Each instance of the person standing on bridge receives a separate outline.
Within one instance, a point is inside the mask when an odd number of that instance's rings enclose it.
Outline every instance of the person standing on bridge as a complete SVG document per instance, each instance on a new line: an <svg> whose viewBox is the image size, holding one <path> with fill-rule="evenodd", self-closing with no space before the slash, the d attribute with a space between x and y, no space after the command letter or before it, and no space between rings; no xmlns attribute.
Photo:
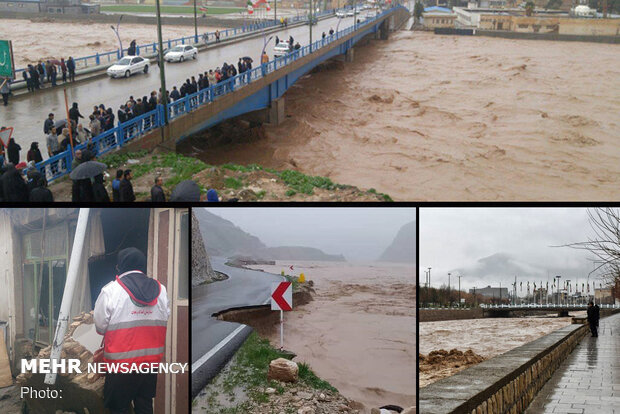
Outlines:
<svg viewBox="0 0 620 414"><path fill-rule="evenodd" d="M146 275L147 263L145 255L136 248L130 247L119 251L116 268L117 276L102 288L94 307L94 319L96 332L104 337L103 362L110 364L126 363L135 365L158 363L162 361L165 349L167 323L170 313L166 287L156 280ZM157 385L157 373L113 373L109 372L105 376L103 394L104 406L114 414L128 413L132 402L135 414L153 414L153 399L156 395Z"/></svg>
<svg viewBox="0 0 620 414"><path fill-rule="evenodd" d="M590 329L593 337L598 337L598 330L600 315L600 310L599 306L590 301L588 304L587 317Z"/></svg>
<svg viewBox="0 0 620 414"><path fill-rule="evenodd" d="M63 83L66 83L67 81L67 67L64 58L61 58L60 62L60 66L62 73L62 79Z"/></svg>
<svg viewBox="0 0 620 414"><path fill-rule="evenodd" d="M75 63L74 59L70 56L66 63L67 69L69 73L69 78L70 82L75 82L75 72L76 66L75 68Z"/></svg>

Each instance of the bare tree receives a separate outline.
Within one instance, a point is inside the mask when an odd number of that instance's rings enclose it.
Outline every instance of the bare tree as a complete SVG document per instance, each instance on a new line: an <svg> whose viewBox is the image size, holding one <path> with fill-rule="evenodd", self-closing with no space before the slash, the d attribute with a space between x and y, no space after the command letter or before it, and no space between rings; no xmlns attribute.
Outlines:
<svg viewBox="0 0 620 414"><path fill-rule="evenodd" d="M601 278L605 285L615 284L620 277L620 209L614 208L607 207L603 208L587 209L588 218L593 232L593 236L589 237L587 241L572 243L564 246L588 251L598 258L594 261L595 266L591 274L597 271L601 272L600 280Z"/></svg>

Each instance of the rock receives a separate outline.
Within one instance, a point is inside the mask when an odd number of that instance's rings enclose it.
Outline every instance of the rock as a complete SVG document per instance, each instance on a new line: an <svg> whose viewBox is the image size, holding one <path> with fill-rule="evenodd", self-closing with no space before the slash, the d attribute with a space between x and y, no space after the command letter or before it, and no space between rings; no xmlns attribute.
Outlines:
<svg viewBox="0 0 620 414"><path fill-rule="evenodd" d="M273 394L277 391L273 388L270 387L265 390L266 395L267 394Z"/></svg>
<svg viewBox="0 0 620 414"><path fill-rule="evenodd" d="M406 408L401 414L416 414L416 410L415 407L411 406L413 407Z"/></svg>
<svg viewBox="0 0 620 414"><path fill-rule="evenodd" d="M381 410L377 408L372 408L371 410L371 414L381 414Z"/></svg>
<svg viewBox="0 0 620 414"><path fill-rule="evenodd" d="M349 412L350 410L348 406L344 404L340 404L338 408L339 411L342 412Z"/></svg>
<svg viewBox="0 0 620 414"><path fill-rule="evenodd" d="M268 373L268 380L277 380L285 382L297 382L298 378L298 367L296 363L283 358L279 358L270 362Z"/></svg>
<svg viewBox="0 0 620 414"><path fill-rule="evenodd" d="M306 400L309 400L313 398L313 395L311 393L307 392L300 392L296 395L299 397Z"/></svg>
<svg viewBox="0 0 620 414"><path fill-rule="evenodd" d="M320 401L326 401L326 397L325 394L321 393L320 392L318 399Z"/></svg>
<svg viewBox="0 0 620 414"><path fill-rule="evenodd" d="M297 412L299 414L315 414L315 410L311 407L306 407L308 406L300 408Z"/></svg>

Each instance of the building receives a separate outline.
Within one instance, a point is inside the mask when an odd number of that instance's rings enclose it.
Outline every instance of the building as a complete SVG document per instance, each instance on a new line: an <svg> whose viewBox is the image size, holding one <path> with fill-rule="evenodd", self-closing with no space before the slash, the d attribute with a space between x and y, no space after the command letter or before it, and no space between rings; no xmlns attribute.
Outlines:
<svg viewBox="0 0 620 414"><path fill-rule="evenodd" d="M431 7L426 7L422 16L422 23L425 27L433 29L436 28L447 28L454 27L457 16L452 10L442 7L435 6Z"/></svg>
<svg viewBox="0 0 620 414"><path fill-rule="evenodd" d="M82 14L96 14L100 12L100 4L94 4L84 3L80 0L19 0L15 1L9 0L0 0L0 12L33 13L62 14L71 14L75 15Z"/></svg>
<svg viewBox="0 0 620 414"><path fill-rule="evenodd" d="M595 288L595 293L594 297L597 304L614 304L615 302L615 298L614 298L612 293L613 287L609 286L611 287L599 288Z"/></svg>
<svg viewBox="0 0 620 414"><path fill-rule="evenodd" d="M566 11L552 10L537 10L533 16L525 16L524 10L520 9L460 8L455 7L454 11L457 18L455 23L457 27L477 28L483 30L528 33L556 33L562 35L601 36L620 36L620 18L594 19L572 18Z"/></svg>
<svg viewBox="0 0 620 414"><path fill-rule="evenodd" d="M2 208L0 212L0 235L3 241L0 254L0 326L4 329L9 359L15 377L20 371L20 361L22 357L34 356L41 349L52 343L59 314L80 208L30 208L12 209ZM70 318L92 310L101 288L115 277L116 253L125 247L136 247L147 254L147 274L167 287L171 313L168 323L165 356L166 362L189 362L189 274L188 257L189 235L189 218L187 209L159 208L102 208L90 209L86 237L83 247L77 282L71 304ZM188 390L190 377L188 373L181 375L160 374L155 410L157 414L184 413L189 412Z"/></svg>
<svg viewBox="0 0 620 414"><path fill-rule="evenodd" d="M481 295L487 297L500 299L508 299L509 297L508 288L504 287L491 287L490 285L484 288L474 289L470 289L469 292L471 294Z"/></svg>

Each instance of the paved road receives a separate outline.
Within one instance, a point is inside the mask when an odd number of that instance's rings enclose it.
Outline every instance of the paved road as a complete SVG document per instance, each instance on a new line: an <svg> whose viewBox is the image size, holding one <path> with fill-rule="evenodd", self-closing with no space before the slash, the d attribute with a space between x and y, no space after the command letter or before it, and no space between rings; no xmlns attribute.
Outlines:
<svg viewBox="0 0 620 414"><path fill-rule="evenodd" d="M251 332L251 328L235 323L220 321L210 316L215 313L231 308L264 304L270 297L271 282L283 280L281 276L267 273L225 266L225 259L216 257L210 259L214 270L227 274L229 279L194 288L192 292L192 396L196 395L221 369Z"/></svg>
<svg viewBox="0 0 620 414"><path fill-rule="evenodd" d="M577 413L616 414L620 413L620 313L600 320L599 338L593 338L588 334L567 358L541 390L526 412L528 414L557 413Z"/></svg>
<svg viewBox="0 0 620 414"><path fill-rule="evenodd" d="M24 159L32 141L38 141L44 158L47 158L42 124L50 111L56 114L56 119L66 118L65 114L64 96L62 87L36 93L29 97L11 100L8 107L0 106L0 126L14 126L14 137L22 149L21 158ZM93 106L101 104L112 107L115 115L119 107L131 94L136 98L149 95L151 91L160 89L159 70L156 64L151 64L148 74L137 74L128 79L110 79L106 77L94 79L89 82L67 87L69 106L73 102L78 102L82 113L86 118L92 111ZM239 57L250 56L254 61L254 66L259 64L264 41L263 37L242 40L227 46L207 49L200 52L196 61L166 64L166 84L169 91L175 84L178 88L189 77L220 66L225 62L236 64ZM273 47L276 35L283 39L288 39L290 35L303 46L309 43L309 26L305 26L286 28L267 36L275 36L266 49L269 56L273 56ZM313 28L313 41L319 40L323 31L327 32L338 25L338 19L334 17L319 21ZM342 19L338 30L343 29L353 24L353 17ZM87 119L83 122L88 125Z"/></svg>

